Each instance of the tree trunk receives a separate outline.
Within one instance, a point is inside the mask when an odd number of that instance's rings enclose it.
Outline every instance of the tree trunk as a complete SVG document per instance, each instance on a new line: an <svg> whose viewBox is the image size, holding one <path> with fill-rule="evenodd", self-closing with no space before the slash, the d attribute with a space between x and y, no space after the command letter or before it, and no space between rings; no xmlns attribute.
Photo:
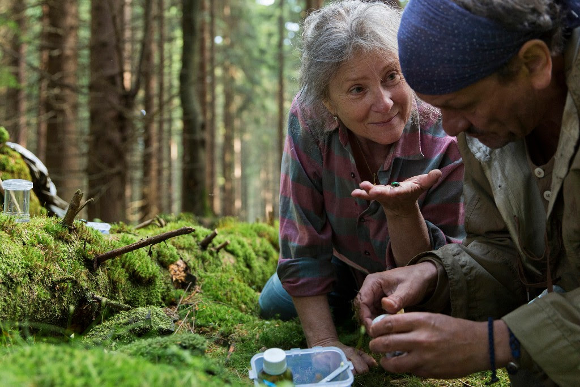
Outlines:
<svg viewBox="0 0 580 387"><path fill-rule="evenodd" d="M216 65L215 60L216 50L214 38L216 35L216 1L210 1L209 41L210 45L209 52L209 99L208 103L209 107L209 119L206 128L208 135L207 152L208 166L207 164L208 173L210 177L208 181L208 190L210 194L210 205L213 213L219 213L219 202L217 193L218 189L216 181L217 170L216 145L216 75L215 71Z"/></svg>
<svg viewBox="0 0 580 387"><path fill-rule="evenodd" d="M48 80L45 76L41 76L38 88L38 113L37 134L36 151L34 152L41 161L46 161L47 124L46 119L46 104ZM41 26L42 24L41 38L41 42L39 50L39 68L43 73L47 73L48 63L48 57L49 53L47 44L49 29L49 19L48 15L49 9L49 5L43 2L42 7Z"/></svg>
<svg viewBox="0 0 580 387"><path fill-rule="evenodd" d="M145 31L144 40L145 49L142 73L144 84L144 105L145 115L143 167L143 179L142 192L143 204L141 214L141 221L158 215L160 209L159 204L159 187L158 183L159 163L159 144L157 128L155 126L155 108L154 104L155 90L154 55L154 44L153 29L151 27ZM152 0L146 0L146 13L145 17L149 19L148 25L153 25Z"/></svg>
<svg viewBox="0 0 580 387"><path fill-rule="evenodd" d="M78 1L74 0L48 1L48 20L49 26L46 43L49 52L47 66L48 80L46 102L46 111L49 116L47 123L46 154L46 164L47 168L60 196L64 198L71 198L76 191L83 188L83 175L77 127L78 103L77 87L78 55Z"/></svg>
<svg viewBox="0 0 580 387"><path fill-rule="evenodd" d="M305 13L304 11L302 17L306 17L309 13L322 7L324 2L324 0L306 0L305 3Z"/></svg>
<svg viewBox="0 0 580 387"><path fill-rule="evenodd" d="M158 145L158 187L163 187L163 192L159 198L160 212L167 213L171 213L171 196L172 192L171 187L170 150L170 135L168 132L169 125L165 126L165 113L167 106L165 99L166 94L165 89L165 71L166 67L165 46L166 35L165 26L165 4L164 0L157 0L157 24L158 33L157 48L158 56L157 79L158 88L157 93L158 99L158 111L157 120L158 136L159 140Z"/></svg>
<svg viewBox="0 0 580 387"><path fill-rule="evenodd" d="M232 21L230 3L226 0L224 3L224 19L225 29L223 35L224 58L223 67L224 108L223 117L224 133L222 159L222 173L224 181L222 197L222 216L235 216L234 175L234 140L235 136L234 123L234 114L235 114L233 85L235 81L233 75L233 67L230 61L228 53L233 50L233 46L231 37L232 33L231 29L232 25Z"/></svg>
<svg viewBox="0 0 580 387"><path fill-rule="evenodd" d="M182 210L201 216L206 215L208 211L208 199L205 175L205 137L200 115L199 103L195 89L198 60L199 14L200 0L182 0L183 14L182 24L183 38L182 67L180 75L180 94L183 113L183 168L182 191Z"/></svg>
<svg viewBox="0 0 580 387"><path fill-rule="evenodd" d="M13 34L10 42L9 69L18 85L17 87L8 87L6 94L6 121L3 123L10 134L10 140L19 144L25 147L27 146L27 139L25 87L26 82L25 77L25 59L27 46L22 37L25 36L27 27L25 11L27 6L27 1L23 0L12 0L11 7L11 17L17 27Z"/></svg>
<svg viewBox="0 0 580 387"><path fill-rule="evenodd" d="M98 218L107 222L126 221L126 202L125 191L128 168L126 156L128 143L129 129L122 107L126 105L121 64L122 58L120 54L122 41L118 41L116 33L120 27L114 23L114 15L123 15L123 0L92 0L91 7L90 80L90 135L88 168L89 188L89 197L95 199L95 203L89 206L89 219Z"/></svg>
<svg viewBox="0 0 580 387"><path fill-rule="evenodd" d="M205 166L207 191L210 195L208 202L210 211L213 212L212 198L214 181L214 160L213 162L214 153L213 149L214 145L214 138L213 127L210 127L210 116L212 113L209 103L209 91L210 81L207 79L211 76L209 72L210 60L209 46L210 36L210 16L208 0L201 0L200 39L200 63L198 81L200 93L199 98L201 102L201 108L203 120L203 126L205 130L206 155Z"/></svg>

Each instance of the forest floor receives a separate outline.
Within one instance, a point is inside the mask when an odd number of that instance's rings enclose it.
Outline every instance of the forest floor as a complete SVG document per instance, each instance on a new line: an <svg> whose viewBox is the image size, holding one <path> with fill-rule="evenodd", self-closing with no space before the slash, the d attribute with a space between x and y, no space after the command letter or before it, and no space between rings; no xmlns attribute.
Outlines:
<svg viewBox="0 0 580 387"><path fill-rule="evenodd" d="M259 292L276 267L278 252L277 225L241 223L231 219L222 219L208 229L186 215L163 218L162 227L155 223L139 230L124 224L115 224L107 236L76 220L72 229L62 226L57 218L36 215L27 223L16 223L3 213L0 217L0 323L2 334L0 341L0 378L3 386L250 386L254 384L248 375L252 356L268 348L307 348L299 321L262 320L258 313ZM354 377L353 386L483 386L489 378L488 372L454 380L435 380L389 374L379 367L366 374ZM95 256L184 227L193 227L192 232L106 260L95 266ZM338 327L341 341L354 346L360 339L359 328L354 318ZM501 385L509 385L505 372L500 372Z"/></svg>

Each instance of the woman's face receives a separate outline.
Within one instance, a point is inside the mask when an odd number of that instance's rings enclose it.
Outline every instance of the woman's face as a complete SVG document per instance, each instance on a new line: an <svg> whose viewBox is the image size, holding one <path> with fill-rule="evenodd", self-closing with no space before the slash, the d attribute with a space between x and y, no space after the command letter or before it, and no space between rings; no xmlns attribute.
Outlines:
<svg viewBox="0 0 580 387"><path fill-rule="evenodd" d="M329 97L324 103L327 109L341 120L345 126L358 135L380 144L390 144L398 141L409 118L412 106L412 92L407 83L403 79L398 59L385 53L375 53L363 54L359 53L341 65L336 73L331 77L329 85Z"/></svg>

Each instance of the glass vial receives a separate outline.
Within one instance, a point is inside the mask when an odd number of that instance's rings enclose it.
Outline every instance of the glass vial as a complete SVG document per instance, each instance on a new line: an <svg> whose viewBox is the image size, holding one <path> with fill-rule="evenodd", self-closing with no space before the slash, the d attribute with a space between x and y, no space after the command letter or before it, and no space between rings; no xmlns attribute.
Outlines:
<svg viewBox="0 0 580 387"><path fill-rule="evenodd" d="M282 349L276 348L272 348L264 351L263 362L263 367L258 376L259 383L270 387L274 386L283 381L285 386L293 385L293 375L291 370L287 367L286 354Z"/></svg>
<svg viewBox="0 0 580 387"><path fill-rule="evenodd" d="M13 217L17 223L29 222L30 218L29 212L30 196L30 191L34 185L31 181L19 179L10 179L2 182L2 186L4 190L4 213Z"/></svg>

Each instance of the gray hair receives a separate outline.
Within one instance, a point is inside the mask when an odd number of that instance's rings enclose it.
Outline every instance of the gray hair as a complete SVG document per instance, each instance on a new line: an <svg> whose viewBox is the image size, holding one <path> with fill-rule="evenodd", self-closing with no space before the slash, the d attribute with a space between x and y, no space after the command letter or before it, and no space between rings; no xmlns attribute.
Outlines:
<svg viewBox="0 0 580 387"><path fill-rule="evenodd" d="M558 6L554 0L451 0L455 3L475 15L481 16L495 21L507 28L522 31L536 31L542 34L542 39L549 47L554 56L563 52L565 41L562 10L562 7Z"/></svg>
<svg viewBox="0 0 580 387"><path fill-rule="evenodd" d="M326 110L321 102L327 99L330 80L344 62L361 53L367 53L380 52L398 59L398 52L397 33L399 26L401 13L398 9L380 2L365 2L358 0L346 0L333 2L310 14L303 23L301 64L300 73L300 89L299 102L307 106L315 112L321 112Z"/></svg>

